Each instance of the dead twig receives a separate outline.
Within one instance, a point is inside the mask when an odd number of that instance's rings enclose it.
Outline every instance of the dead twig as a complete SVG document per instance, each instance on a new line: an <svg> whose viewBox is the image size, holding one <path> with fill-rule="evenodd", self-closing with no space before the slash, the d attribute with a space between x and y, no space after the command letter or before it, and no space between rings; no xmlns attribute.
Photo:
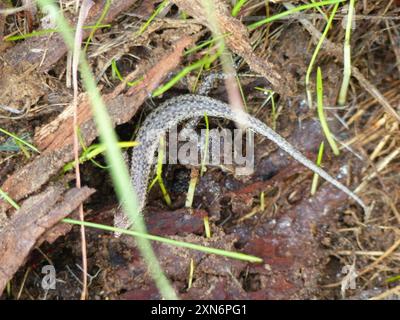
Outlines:
<svg viewBox="0 0 400 320"><path fill-rule="evenodd" d="M72 59L73 59L72 68L73 90L74 93L73 98L73 106L74 110L73 115L73 145L75 168L76 184L76 188L81 189L81 183L79 159L79 150L78 127L78 75L78 68L81 51L82 35L83 31L82 28L90 9L94 3L90 0L83 0L82 4L80 8L78 20L76 25L76 29L74 47ZM82 268L82 278L83 276L82 287L81 300L85 300L87 295L87 256L86 241L85 228L82 224L81 228L80 226L81 234ZM79 217L81 221L84 221L83 205L79 204Z"/></svg>

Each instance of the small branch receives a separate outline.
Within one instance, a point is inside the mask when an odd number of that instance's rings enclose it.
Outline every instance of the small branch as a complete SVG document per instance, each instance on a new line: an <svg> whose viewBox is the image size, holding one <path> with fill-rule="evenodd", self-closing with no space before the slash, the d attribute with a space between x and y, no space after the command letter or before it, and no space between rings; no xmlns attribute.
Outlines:
<svg viewBox="0 0 400 320"><path fill-rule="evenodd" d="M74 47L72 59L72 64L73 96L73 104L74 108L73 119L73 145L75 164L76 188L81 189L81 184L79 160L78 118L78 70L79 60L81 53L82 34L83 32L82 28L91 8L95 4L90 0L83 0L80 9L76 29ZM81 240L82 262L82 271L83 275L81 300L85 300L87 295L87 254L86 243L85 228L82 224L81 229ZM79 217L82 222L84 221L83 205L80 203L79 210Z"/></svg>

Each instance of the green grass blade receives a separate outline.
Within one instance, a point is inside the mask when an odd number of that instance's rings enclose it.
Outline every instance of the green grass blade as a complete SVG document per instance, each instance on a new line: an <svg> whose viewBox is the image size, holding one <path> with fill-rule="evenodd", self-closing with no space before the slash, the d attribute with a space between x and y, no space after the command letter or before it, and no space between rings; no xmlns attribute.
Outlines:
<svg viewBox="0 0 400 320"><path fill-rule="evenodd" d="M334 7L324 30L315 49L307 70L305 81L307 98L308 102L309 108L312 108L312 100L313 102L310 86L310 77L317 57L323 42L325 39L328 32L329 31L338 8L339 4L338 2Z"/></svg>
<svg viewBox="0 0 400 320"><path fill-rule="evenodd" d="M117 76L117 77L121 82L125 81L125 80L121 74L116 64L116 61L112 59L111 64L113 75ZM141 82L144 78L143 76L138 79L134 81L128 82L125 84L130 87L131 87L136 85Z"/></svg>
<svg viewBox="0 0 400 320"><path fill-rule="evenodd" d="M36 147L24 140L13 134L12 133L5 130L1 128L0 127L0 132L1 132L11 137L22 144L26 146L34 151L38 153L40 153L40 152Z"/></svg>
<svg viewBox="0 0 400 320"><path fill-rule="evenodd" d="M400 275L399 275L386 279L386 283L392 283L398 281L400 281Z"/></svg>
<svg viewBox="0 0 400 320"><path fill-rule="evenodd" d="M329 144L335 155L339 155L340 153L335 141L330 130L324 113L323 96L323 85L321 68L319 67L318 66L317 75L317 108L318 114L322 129Z"/></svg>
<svg viewBox="0 0 400 320"><path fill-rule="evenodd" d="M268 97L265 103L268 103L270 99L271 101L271 105L272 123L272 127L275 131L276 127L276 123L278 116L276 108L275 99L274 97L275 93L274 91L260 87L255 87L255 89L261 91L265 94L268 94Z"/></svg>
<svg viewBox="0 0 400 320"><path fill-rule="evenodd" d="M195 191L198 179L198 175L199 173L197 169L198 168L192 168L191 171L191 173L189 185L186 197L185 206L187 208L191 208L193 203Z"/></svg>
<svg viewBox="0 0 400 320"><path fill-rule="evenodd" d="M156 177L151 184L148 189L149 190L152 188L155 182L158 182L160 188L162 192L164 200L168 206L171 206L171 199L165 186L162 177L162 172L164 156L165 140L164 136L163 135L160 139L158 155L157 162L156 173Z"/></svg>
<svg viewBox="0 0 400 320"><path fill-rule="evenodd" d="M234 17L236 17L245 3L246 3L247 0L238 0L234 6L231 12L231 15Z"/></svg>
<svg viewBox="0 0 400 320"><path fill-rule="evenodd" d="M212 38L203 42L198 45L194 46L195 47L188 49L186 52L185 50L184 56L186 56L198 51L203 48L209 45L213 44L217 41L229 35L230 34L226 33L216 37L212 37Z"/></svg>
<svg viewBox="0 0 400 320"><path fill-rule="evenodd" d="M318 185L319 175L315 173L314 173L312 182L311 191L311 195L313 195L316 193ZM320 166L322 162L323 155L324 149L324 142L322 141L320 145L316 163L318 167L319 166Z"/></svg>
<svg viewBox="0 0 400 320"><path fill-rule="evenodd" d="M307 4L301 5L292 9L285 11L267 18L261 20L251 24L248 26L249 30L253 30L265 24L275 21L292 14L309 9L327 5L340 3L345 1L347 0L325 0L327 1L323 1Z"/></svg>
<svg viewBox="0 0 400 320"><path fill-rule="evenodd" d="M130 220L135 222L134 225L137 232L146 233L146 228L142 217L138 209L138 201L130 180L129 174L120 149L117 144L118 140L106 108L97 87L89 65L83 54L81 54L80 65L80 72L84 86L88 94L91 103L93 114L99 133L101 142L106 146L106 159L110 167L110 171L112 179L117 195L121 202L125 213L129 216ZM148 239L142 237L137 240L138 247L149 269L151 275L162 296L166 299L178 299L177 295L164 274ZM68 47L72 52L74 45L74 41L73 34L69 25L52 0L38 0L38 4L41 6L42 10L49 12L58 24L60 30Z"/></svg>
<svg viewBox="0 0 400 320"><path fill-rule="evenodd" d="M169 1L168 0L164 0L156 9L150 17L142 26L139 30L137 34L137 35L141 35L147 28L150 24L155 18L169 3Z"/></svg>
<svg viewBox="0 0 400 320"><path fill-rule="evenodd" d="M233 259L246 261L254 263L260 263L263 261L261 258L237 252L233 252L220 249L207 247L191 243L179 241L162 237L130 230L123 229L105 225L84 221L76 220L68 218L64 218L62 222L78 225L83 225L86 227L90 227L113 232L130 235L139 238L160 242L171 245L190 249L211 254L228 257Z"/></svg>
<svg viewBox="0 0 400 320"><path fill-rule="evenodd" d="M82 164L87 161L89 160L93 160L96 156L102 153L106 150L105 146L101 144L97 144L93 145L89 146L91 147L86 148L82 154L79 159L79 163ZM131 141L125 141L121 142L118 142L118 146L122 149L123 148L127 148L134 147L138 145L138 143ZM64 166L63 171L66 172L72 170L75 166L75 161L71 161ZM101 166L99 167L103 168L105 167ZM97 163L94 164L98 165Z"/></svg>
<svg viewBox="0 0 400 320"><path fill-rule="evenodd" d="M201 164L200 174L202 177L205 171L206 171L206 167L205 163L208 156L209 140L209 122L208 117L206 112L204 115L206 127L205 142Z"/></svg>
<svg viewBox="0 0 400 320"><path fill-rule="evenodd" d="M316 7L315 9L321 14L326 21L328 21L328 18L324 11L320 8L322 7ZM313 3L314 3L317 1L315 0L309 0Z"/></svg>
<svg viewBox="0 0 400 320"><path fill-rule="evenodd" d="M352 25L354 12L355 0L350 0L347 18L346 31L345 35L344 52L344 64L343 79L341 87L339 94L338 103L343 106L346 102L348 87L350 82L351 72L351 48L350 41Z"/></svg>
<svg viewBox="0 0 400 320"><path fill-rule="evenodd" d="M110 8L112 0L106 0L106 3L100 16L88 37L85 44L83 51L86 52L89 45L97 29L101 28L101 23L104 19L108 12Z"/></svg>
<svg viewBox="0 0 400 320"><path fill-rule="evenodd" d="M0 188L0 199L4 199L6 201L12 206L16 209L19 209L20 207L12 198L8 196L9 195Z"/></svg>
<svg viewBox="0 0 400 320"><path fill-rule="evenodd" d="M42 29L44 30L34 31L30 33L21 35L9 36L4 37L3 41L14 41L27 39L33 37L37 37L46 35L52 33L56 32L60 32L60 30L58 29ZM91 26L84 26L83 29L95 29L95 30L100 28L111 27L111 25L109 24L103 24L105 25Z"/></svg>
<svg viewBox="0 0 400 320"><path fill-rule="evenodd" d="M185 67L179 72L169 81L165 84L156 89L152 94L152 97L156 97L164 93L174 86L174 85L190 72L200 68L207 63L211 63L212 62L218 58L219 54L216 54L212 56L206 56L190 65Z"/></svg>

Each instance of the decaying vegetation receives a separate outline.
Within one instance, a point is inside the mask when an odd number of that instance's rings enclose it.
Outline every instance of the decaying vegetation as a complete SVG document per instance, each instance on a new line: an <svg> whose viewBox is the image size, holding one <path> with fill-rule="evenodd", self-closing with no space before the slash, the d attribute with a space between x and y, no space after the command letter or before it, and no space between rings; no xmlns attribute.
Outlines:
<svg viewBox="0 0 400 320"><path fill-rule="evenodd" d="M393 0L260 1L114 0L56 1L71 28L60 28L60 22L44 5L50 1L9 1L0 2L0 291L2 299L156 299L161 297L191 299L396 299L400 294L400 134L400 2ZM249 177L236 176L234 167L195 167L157 164L144 220L154 248L142 257L147 244L142 228L116 239L110 227L124 192L117 184L124 182L123 171L113 172L122 158L117 150L133 147L136 132L145 117L164 100L189 92L197 94L208 80L209 95L246 111L269 125L295 145L307 156L355 191L370 208L365 212L345 196L284 154L267 140L256 137L255 172ZM56 290L41 289L42 266L52 264L57 270ZM198 125L203 128L216 127L222 123L207 117ZM111 120L99 126L103 102ZM120 144L107 136L106 127L115 127ZM160 267L148 273L148 263L156 257ZM72 52L69 41L83 51L78 74L79 51ZM84 217L86 228L74 227ZM155 272L161 273L158 282L153 280ZM209 76L222 73L229 76Z"/></svg>

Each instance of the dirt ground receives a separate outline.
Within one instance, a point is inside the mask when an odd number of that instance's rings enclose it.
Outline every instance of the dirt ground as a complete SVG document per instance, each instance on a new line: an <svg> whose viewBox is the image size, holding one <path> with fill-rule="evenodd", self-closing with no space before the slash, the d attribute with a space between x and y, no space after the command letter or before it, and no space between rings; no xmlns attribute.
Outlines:
<svg viewBox="0 0 400 320"><path fill-rule="evenodd" d="M82 45L120 141L131 141L148 114L167 99L187 93L197 93L201 87L208 86L206 95L228 103L234 91L247 112L269 125L311 160L316 161L321 142L326 141L321 167L359 195L370 209L366 212L344 193L320 179L316 194L310 194L313 174L267 139L255 136L255 171L246 177L235 174L235 166L209 166L197 183L191 208L185 206L190 179L200 168L186 165L164 165L162 178L172 202L168 206L158 183L149 192L144 216L149 233L182 241L253 255L262 259L263 263L251 263L155 242L152 247L166 275L180 299L399 299L400 292L400 2L395 0L357 1L351 35L352 75L345 106L337 103L343 76L343 50L348 2L340 5L311 73L312 107L307 102L305 77L317 43L332 11L333 5L286 16L250 30L249 24L311 1L246 1L236 17L232 17L231 8L237 1L213 1L215 8L214 25L206 18L200 1L163 1L163 10L144 28L161 1L145 0L95 0L84 22L89 27L101 21L99 29L84 28ZM102 154L79 165L82 188L78 188L74 170L63 170L74 158L73 88L68 50L59 32L33 33L39 30L56 27L50 16L35 6L11 12L29 1L10 0L0 2L0 208L0 299L80 299L82 292L82 241L80 228L60 222L64 217L79 218L79 206L83 203L85 220L111 226L119 204ZM87 299L158 299L162 298L141 256L134 238L126 235L118 237L107 231L86 227L88 286ZM225 71L222 58L192 70L161 95L152 98L151 93L197 61L218 51L218 41L192 49L210 39L217 24L237 77L232 81L214 75ZM80 81L77 118L81 147L99 143L88 97ZM335 155L326 140L316 108L316 68L323 70L324 110L329 126L340 147L340 155ZM60 0L63 13L71 25L76 27L79 13L75 1ZM43 289L43 266L53 265L57 274L55 289ZM236 128L234 123L210 118L210 128ZM4 132L12 133L37 148L37 152ZM211 237L205 237L204 218L210 223ZM205 128L206 122L202 119L197 128ZM19 39L11 38L27 34L32 36ZM125 156L129 164L129 148Z"/></svg>

